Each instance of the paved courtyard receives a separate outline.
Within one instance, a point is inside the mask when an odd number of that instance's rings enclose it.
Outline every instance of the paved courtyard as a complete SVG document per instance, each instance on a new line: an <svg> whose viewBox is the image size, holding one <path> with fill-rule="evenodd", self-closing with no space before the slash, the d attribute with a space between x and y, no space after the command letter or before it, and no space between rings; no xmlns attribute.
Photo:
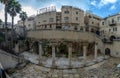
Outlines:
<svg viewBox="0 0 120 78"><path fill-rule="evenodd" d="M80 68L76 69L69 69L61 70L48 68L42 67L38 65L32 64L31 63L29 64L25 67L23 69L17 70L12 74L10 76L13 78L120 78L120 73L117 68L117 64L119 64L120 63L120 59L119 58L115 58L111 57L109 59L94 65L87 67Z"/></svg>

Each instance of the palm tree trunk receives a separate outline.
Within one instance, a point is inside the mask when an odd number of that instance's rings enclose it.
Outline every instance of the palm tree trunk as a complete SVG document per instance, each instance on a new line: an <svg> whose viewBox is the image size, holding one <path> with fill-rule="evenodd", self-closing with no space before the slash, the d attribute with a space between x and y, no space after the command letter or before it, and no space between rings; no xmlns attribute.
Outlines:
<svg viewBox="0 0 120 78"><path fill-rule="evenodd" d="M25 25L25 21L23 21L24 31L24 39L26 36Z"/></svg>
<svg viewBox="0 0 120 78"><path fill-rule="evenodd" d="M11 45L13 49L13 37L14 39L13 30L14 20L14 16L12 16L12 23L11 34Z"/></svg>
<svg viewBox="0 0 120 78"><path fill-rule="evenodd" d="M7 4L5 4L5 40L6 46L8 44L8 40L7 31Z"/></svg>

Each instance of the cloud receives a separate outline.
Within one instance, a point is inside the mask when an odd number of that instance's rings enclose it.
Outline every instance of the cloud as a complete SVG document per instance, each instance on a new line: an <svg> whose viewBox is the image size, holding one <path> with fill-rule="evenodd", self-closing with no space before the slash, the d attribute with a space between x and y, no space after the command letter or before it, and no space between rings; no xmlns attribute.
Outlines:
<svg viewBox="0 0 120 78"><path fill-rule="evenodd" d="M117 2L117 0L101 0L98 6L101 7L108 4L113 4Z"/></svg>
<svg viewBox="0 0 120 78"><path fill-rule="evenodd" d="M78 1L74 0L76 1L70 0L18 0L22 6L22 10L26 12L28 16L28 17L32 15L36 15L37 14L37 10L39 10L41 8L49 6L56 6L57 11L60 11L61 10L61 6L64 5L68 5L80 8L84 10L89 10L89 6L88 3L89 5L89 0L76 0ZM4 22L4 8L3 4L1 8L1 3L0 5L0 16L1 14L0 19L2 19ZM20 20L18 13L17 16L16 15L14 22L15 20L15 25L19 19ZM8 22L11 22L11 18L9 14L8 17Z"/></svg>
<svg viewBox="0 0 120 78"><path fill-rule="evenodd" d="M23 5L22 10L26 12L28 16L36 15L37 13L37 9L34 8L30 6L24 6Z"/></svg>
<svg viewBox="0 0 120 78"><path fill-rule="evenodd" d="M33 8L30 6L23 6L22 9L24 11L27 13L28 17L32 15L33 15L37 14L37 10ZM4 18L4 6L2 4L2 8L0 10L0 16L1 14L0 19L2 19L2 21L6 20ZM17 15L14 19L14 23L17 24L17 21L20 20L19 15L18 13ZM8 22L11 22L11 17L8 13Z"/></svg>
<svg viewBox="0 0 120 78"><path fill-rule="evenodd" d="M4 11L4 5L0 5L1 6L0 11L0 18L4 23L5 18L4 15L5 14ZM10 22L11 22L11 17L8 13L8 16L7 21Z"/></svg>
<svg viewBox="0 0 120 78"><path fill-rule="evenodd" d="M97 5L96 1L91 1L90 5L91 3L91 5L96 6Z"/></svg>
<svg viewBox="0 0 120 78"><path fill-rule="evenodd" d="M114 5L113 4L110 8L110 10L112 10L116 9L116 6Z"/></svg>

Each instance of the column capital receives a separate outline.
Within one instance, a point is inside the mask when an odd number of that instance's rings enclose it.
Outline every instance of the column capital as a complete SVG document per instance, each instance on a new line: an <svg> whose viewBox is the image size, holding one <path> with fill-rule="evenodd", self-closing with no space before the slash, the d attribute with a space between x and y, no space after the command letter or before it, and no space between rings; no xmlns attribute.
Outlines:
<svg viewBox="0 0 120 78"><path fill-rule="evenodd" d="M42 41L38 41L40 45L41 44L44 43Z"/></svg>
<svg viewBox="0 0 120 78"><path fill-rule="evenodd" d="M58 43L54 41L50 41L48 45L52 46L56 46L57 44Z"/></svg>
<svg viewBox="0 0 120 78"><path fill-rule="evenodd" d="M88 42L82 42L83 46L88 46Z"/></svg>
<svg viewBox="0 0 120 78"><path fill-rule="evenodd" d="M68 47L72 47L72 43L68 43Z"/></svg>
<svg viewBox="0 0 120 78"><path fill-rule="evenodd" d="M98 45L97 41L96 43L95 41L95 45Z"/></svg>

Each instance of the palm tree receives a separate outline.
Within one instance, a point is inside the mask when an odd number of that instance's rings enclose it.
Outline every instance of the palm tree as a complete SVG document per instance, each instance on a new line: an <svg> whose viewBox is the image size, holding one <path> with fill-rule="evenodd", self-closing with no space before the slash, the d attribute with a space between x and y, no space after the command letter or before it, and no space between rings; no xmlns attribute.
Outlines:
<svg viewBox="0 0 120 78"><path fill-rule="evenodd" d="M0 26L2 24L2 20L0 18Z"/></svg>
<svg viewBox="0 0 120 78"><path fill-rule="evenodd" d="M12 49L13 47L13 37L14 37L13 33L14 27L13 29L14 23L14 17L18 14L16 13L20 13L21 9L21 6L18 1L13 0L9 0L8 2L7 11L10 15L12 18L12 27L11 31L12 35L11 33L11 37Z"/></svg>
<svg viewBox="0 0 120 78"><path fill-rule="evenodd" d="M23 22L24 30L24 37L26 37L25 26L25 21L27 17L27 16L26 12L23 12L23 10L20 14L20 16L19 16Z"/></svg>
<svg viewBox="0 0 120 78"><path fill-rule="evenodd" d="M2 20L0 18L0 25L2 29Z"/></svg>
<svg viewBox="0 0 120 78"><path fill-rule="evenodd" d="M7 33L7 4L8 0L0 0L0 2L4 4L5 6L4 10L5 12L5 42L7 46L8 40L7 36L8 38Z"/></svg>

